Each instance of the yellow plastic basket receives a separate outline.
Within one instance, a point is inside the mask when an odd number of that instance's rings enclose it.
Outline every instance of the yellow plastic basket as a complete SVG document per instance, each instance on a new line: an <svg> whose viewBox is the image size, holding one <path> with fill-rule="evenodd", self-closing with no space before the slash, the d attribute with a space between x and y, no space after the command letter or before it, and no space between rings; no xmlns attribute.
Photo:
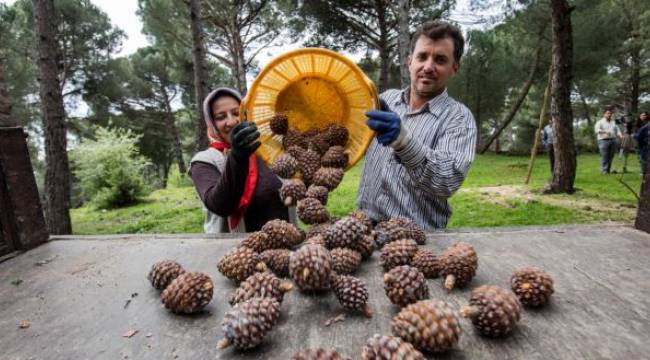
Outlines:
<svg viewBox="0 0 650 360"><path fill-rule="evenodd" d="M285 53L271 61L256 78L241 105L241 112L247 120L255 122L260 130L262 144L257 153L268 165L283 152L281 140L281 136L272 134L269 124L271 117L277 113L287 114L291 127L301 131L324 126L330 122L345 126L349 130L350 137L346 148L350 154L349 168L358 162L364 154L374 134L367 126L365 112L379 107L377 91L373 82L367 78L360 68L346 57L330 50L318 48L302 48Z"/></svg>

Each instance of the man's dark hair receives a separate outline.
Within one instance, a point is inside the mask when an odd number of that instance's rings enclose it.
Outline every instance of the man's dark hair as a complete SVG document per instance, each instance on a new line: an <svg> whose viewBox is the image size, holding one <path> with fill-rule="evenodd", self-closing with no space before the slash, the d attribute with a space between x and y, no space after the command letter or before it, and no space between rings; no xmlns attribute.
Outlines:
<svg viewBox="0 0 650 360"><path fill-rule="evenodd" d="M425 36L433 40L438 40L446 38L450 38L453 40L454 48L454 58L456 63L459 63L464 51L464 38L459 28L449 23L435 20L437 21L429 21L424 23L417 28L411 39L410 48L410 52L412 55L417 41L421 36Z"/></svg>

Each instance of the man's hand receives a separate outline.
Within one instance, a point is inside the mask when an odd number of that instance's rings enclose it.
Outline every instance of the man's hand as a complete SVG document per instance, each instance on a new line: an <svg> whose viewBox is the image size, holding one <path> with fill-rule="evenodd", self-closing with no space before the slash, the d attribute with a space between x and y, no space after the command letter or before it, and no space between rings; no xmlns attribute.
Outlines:
<svg viewBox="0 0 650 360"><path fill-rule="evenodd" d="M259 140L260 134L255 124L251 122L242 122L233 129L231 135L231 145L232 147L231 154L238 162L246 162L252 153L253 154L261 144Z"/></svg>
<svg viewBox="0 0 650 360"><path fill-rule="evenodd" d="M394 143L399 137L402 132L401 120L399 115L389 110L388 106L382 98L380 102L381 111L373 110L367 112L366 115L368 118L367 124L372 130L376 131L378 142L385 146L388 146Z"/></svg>

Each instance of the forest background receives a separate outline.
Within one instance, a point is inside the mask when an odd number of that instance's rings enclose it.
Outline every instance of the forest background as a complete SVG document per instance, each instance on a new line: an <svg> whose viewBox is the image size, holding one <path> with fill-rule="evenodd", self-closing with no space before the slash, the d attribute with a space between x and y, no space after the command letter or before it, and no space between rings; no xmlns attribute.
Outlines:
<svg viewBox="0 0 650 360"><path fill-rule="evenodd" d="M465 13L459 13L457 2L439 0L297 1L138 0L137 14L150 45L127 55L118 55L126 36L101 9L88 0L55 0L51 11L54 70L63 107L60 114L63 136L51 137L39 92L44 83L35 32L39 30L34 5L48 2L21 0L0 4L0 103L14 122L27 130L32 161L51 233L84 232L200 232L200 205L184 175L192 154L206 146L204 127L197 100L215 86L232 86L243 92L261 68L260 59L267 59L290 47L319 46L351 54L380 90L408 85L404 69L409 34L424 20L441 19L457 23L465 32L467 43L461 70L448 89L451 95L471 108L480 131L477 151L501 154L480 156L466 183L466 190L456 196L458 218L452 226L480 226L554 222L541 220L532 206L550 206L549 212L562 221L632 220L626 209L635 206L635 196L621 183L625 180L632 189L639 189L638 165L634 156L629 159L630 175L599 178L594 153L597 149L593 126L606 106L614 106L616 119L633 118L647 108L649 88L650 11L642 0L598 0L550 1L470 0L461 2ZM578 154L577 182L568 198L537 195L550 176L540 163L530 186L522 187L526 159L517 156L531 154L557 40L552 11L562 5L570 16L572 45L570 78L564 82L569 89L571 141ZM169 228L134 226L123 231L117 224L135 216L127 208L152 207L143 214L143 222L159 217L167 196L188 204L186 225ZM340 216L354 206L355 171L337 195L346 206L330 205L333 213ZM49 214L72 208L73 220L54 220ZM65 159L65 169L52 168L55 159ZM101 225L107 214L115 214L118 220ZM519 214L507 215L522 204ZM486 211L495 205L504 211Z"/></svg>

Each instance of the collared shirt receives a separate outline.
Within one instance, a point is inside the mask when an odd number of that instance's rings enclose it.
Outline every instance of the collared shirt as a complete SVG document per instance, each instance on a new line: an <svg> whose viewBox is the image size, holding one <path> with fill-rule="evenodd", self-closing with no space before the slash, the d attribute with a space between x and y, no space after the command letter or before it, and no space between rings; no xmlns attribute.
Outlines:
<svg viewBox="0 0 650 360"><path fill-rule="evenodd" d="M396 150L388 146L382 146L374 138L366 154L357 200L358 207L366 211L373 220L382 221L392 217L403 216L411 219L428 230L436 228L445 228L452 211L447 199L460 187L474 158L477 133L475 121L468 108L448 95L446 90L428 102L419 110L411 111L408 98L409 90L390 89L380 95L386 102L390 109L398 114L407 133L404 146Z"/></svg>
<svg viewBox="0 0 650 360"><path fill-rule="evenodd" d="M595 125L595 131L597 135L597 139L599 140L616 139L621 134L620 130L616 124L614 119L610 119L609 122L606 118L601 118Z"/></svg>

